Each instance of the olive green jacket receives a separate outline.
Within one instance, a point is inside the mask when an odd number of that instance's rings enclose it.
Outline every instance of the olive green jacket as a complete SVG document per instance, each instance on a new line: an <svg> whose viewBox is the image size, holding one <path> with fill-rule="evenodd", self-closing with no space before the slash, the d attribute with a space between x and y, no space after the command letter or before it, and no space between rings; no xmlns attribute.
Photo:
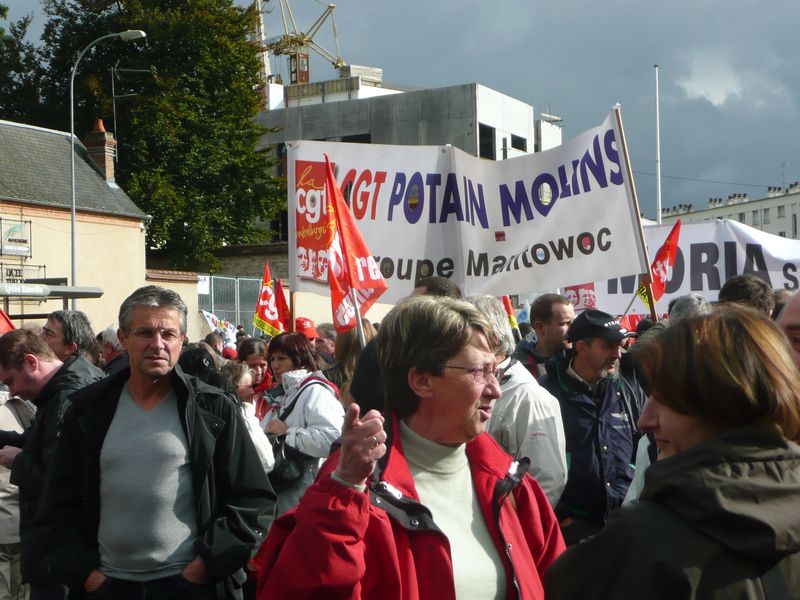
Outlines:
<svg viewBox="0 0 800 600"><path fill-rule="evenodd" d="M772 429L744 428L728 432L650 466L639 504L621 510L598 535L568 550L546 573L547 599L698 599L724 600L737 598L780 600L800 597L800 446L787 441Z"/></svg>

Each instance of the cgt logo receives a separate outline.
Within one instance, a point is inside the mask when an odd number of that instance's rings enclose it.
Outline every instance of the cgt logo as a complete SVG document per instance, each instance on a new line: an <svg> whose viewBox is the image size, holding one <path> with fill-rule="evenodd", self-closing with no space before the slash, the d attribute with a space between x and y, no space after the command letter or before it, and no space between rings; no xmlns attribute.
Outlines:
<svg viewBox="0 0 800 600"><path fill-rule="evenodd" d="M309 225L316 225L323 217L327 209L327 204L325 194L325 162L297 160L295 166L296 180L295 190L295 198L298 226Z"/></svg>

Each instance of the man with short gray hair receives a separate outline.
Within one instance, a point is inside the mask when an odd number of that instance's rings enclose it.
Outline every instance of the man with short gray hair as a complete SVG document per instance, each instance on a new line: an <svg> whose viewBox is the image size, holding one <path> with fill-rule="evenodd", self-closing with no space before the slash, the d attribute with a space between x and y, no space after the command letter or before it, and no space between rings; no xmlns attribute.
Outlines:
<svg viewBox="0 0 800 600"><path fill-rule="evenodd" d="M42 523L50 546L42 551L48 571L77 592L117 600L138 598L169 599L241 598L245 564L260 542L274 514L275 498L236 405L221 391L183 373L177 364L187 327L187 307L176 292L157 286L139 288L123 302L119 314L119 341L128 353L130 368L86 388L72 397L73 407L65 417L51 481L43 500Z"/></svg>
<svg viewBox="0 0 800 600"><path fill-rule="evenodd" d="M68 310L57 310L48 315L47 322L42 328L42 336L61 362L74 355L80 356L85 355L95 338L90 322L86 314L80 311Z"/></svg>
<svg viewBox="0 0 800 600"><path fill-rule="evenodd" d="M117 333L119 328L117 323L112 323L99 335L105 362L104 370L108 376L113 375L129 366L127 355L118 337Z"/></svg>

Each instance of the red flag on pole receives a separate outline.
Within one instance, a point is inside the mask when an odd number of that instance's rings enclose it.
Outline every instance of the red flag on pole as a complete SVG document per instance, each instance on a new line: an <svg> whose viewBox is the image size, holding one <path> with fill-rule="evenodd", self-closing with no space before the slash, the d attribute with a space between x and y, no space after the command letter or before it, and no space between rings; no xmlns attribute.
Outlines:
<svg viewBox="0 0 800 600"><path fill-rule="evenodd" d="M253 326L272 338L286 329L280 319L280 315L276 306L276 295L270 273L268 261L267 260L262 281L261 290L257 304L253 320ZM285 297L282 302L285 304Z"/></svg>
<svg viewBox="0 0 800 600"><path fill-rule="evenodd" d="M335 180L332 166L326 154L326 176L325 191L327 223L327 254L329 263L328 278L331 291L333 322L336 330L340 333L351 329L356 326L356 303L361 315L365 314L378 298L389 287L380 273L377 263L362 238L352 215Z"/></svg>
<svg viewBox="0 0 800 600"><path fill-rule="evenodd" d="M0 308L0 334L9 332L15 330L16 328L6 313Z"/></svg>
<svg viewBox="0 0 800 600"><path fill-rule="evenodd" d="M283 290L282 284L280 279L277 279L275 284L276 308L278 315L279 322L282 326L282 331L291 331L291 313L290 308L286 301L286 297Z"/></svg>
<svg viewBox="0 0 800 600"><path fill-rule="evenodd" d="M650 271L653 299L655 303L664 295L666 282L669 271L673 266L676 258L681 225L680 218L675 224L667 237L665 242L658 251L652 263ZM649 306L644 284L642 282L637 291L637 295Z"/></svg>

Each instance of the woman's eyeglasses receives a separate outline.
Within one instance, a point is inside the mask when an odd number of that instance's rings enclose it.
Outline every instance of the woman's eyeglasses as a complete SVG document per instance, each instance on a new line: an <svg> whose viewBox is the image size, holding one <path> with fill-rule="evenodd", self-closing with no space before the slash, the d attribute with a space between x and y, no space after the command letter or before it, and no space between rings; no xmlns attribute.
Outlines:
<svg viewBox="0 0 800 600"><path fill-rule="evenodd" d="M471 374L475 382L479 384L486 383L489 381L489 377L492 376L499 382L502 378L504 373L504 369L500 369L493 365L485 365L481 367L465 367L454 365L445 365L445 368L449 368L461 370Z"/></svg>

